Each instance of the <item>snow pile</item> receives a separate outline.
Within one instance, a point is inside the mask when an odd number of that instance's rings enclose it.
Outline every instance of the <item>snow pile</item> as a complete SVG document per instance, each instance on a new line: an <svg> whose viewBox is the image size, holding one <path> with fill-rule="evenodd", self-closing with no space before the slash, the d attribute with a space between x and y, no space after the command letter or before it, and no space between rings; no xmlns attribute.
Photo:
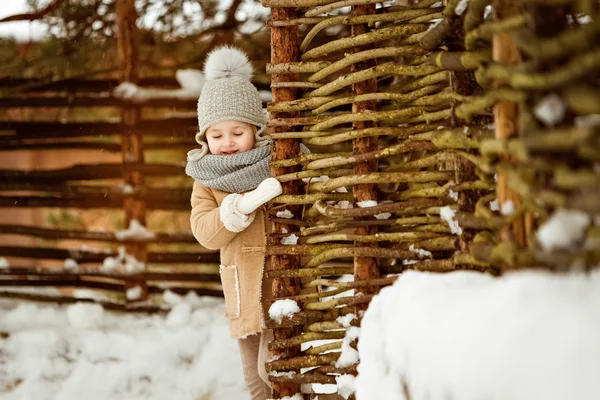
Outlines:
<svg viewBox="0 0 600 400"><path fill-rule="evenodd" d="M133 256L127 253L125 247L121 246L118 250L118 257L108 257L104 259L102 269L108 272L116 270L130 272L143 271L145 268L145 264L139 261Z"/></svg>
<svg viewBox="0 0 600 400"><path fill-rule="evenodd" d="M343 368L348 367L358 362L359 358L359 355L356 349L351 346L351 343L358 339L360 335L360 328L352 326L347 328L346 334L343 340L342 345L342 350L339 358L334 365L339 368Z"/></svg>
<svg viewBox="0 0 600 400"><path fill-rule="evenodd" d="M101 305L92 303L77 303L67 307L66 312L67 319L70 325L76 328L85 329L94 329L102 327L104 318L104 310Z"/></svg>
<svg viewBox="0 0 600 400"><path fill-rule="evenodd" d="M580 242L584 237L587 226L591 223L591 219L589 215L577 210L557 209L551 217L540 226L537 233L537 237L542 247L546 251L550 251L563 248L568 248Z"/></svg>
<svg viewBox="0 0 600 400"><path fill-rule="evenodd" d="M349 201L345 200L342 200L333 205L332 207L342 209L349 209L353 208L353 204Z"/></svg>
<svg viewBox="0 0 600 400"><path fill-rule="evenodd" d="M269 310L269 314L270 318L278 323L281 323L284 317L290 318L296 313L300 311L300 309L296 301L289 299L275 301L270 307Z"/></svg>
<svg viewBox="0 0 600 400"><path fill-rule="evenodd" d="M171 327L177 327L186 325L189 321L192 313L192 307L190 303L184 302L180 302L171 309L165 320L165 325Z"/></svg>
<svg viewBox="0 0 600 400"><path fill-rule="evenodd" d="M534 108L534 113L538 119L548 126L553 126L562 121L566 111L566 106L558 95L554 93L552 93L543 98Z"/></svg>
<svg viewBox="0 0 600 400"><path fill-rule="evenodd" d="M337 384L338 390L338 394L342 396L344 399L348 399L351 394L355 393L355 384L356 378L352 375L345 374L347 375L340 375L335 378ZM384 396L377 400L390 398Z"/></svg>
<svg viewBox="0 0 600 400"><path fill-rule="evenodd" d="M286 209L282 211L278 211L276 214L277 217L280 218L292 219L294 216L292 212Z"/></svg>
<svg viewBox="0 0 600 400"><path fill-rule="evenodd" d="M411 400L481 399L500 400L563 400L567 398L589 400L600 398L600 386L597 382L597 372L600 368L600 273L560 275L542 271L513 273L500 278L473 272L455 272L448 274L435 274L407 271L390 287L385 288L372 301L364 316L358 348L360 359L356 384L356 397L361 400L406 399L403 384L410 394Z"/></svg>
<svg viewBox="0 0 600 400"><path fill-rule="evenodd" d="M176 79L182 88L175 89L143 88L131 82L124 82L117 86L113 91L113 96L134 102L139 103L154 99L167 99L190 100L197 100L200 94L202 88L206 80L201 71L192 69L182 69L176 71Z"/></svg>
<svg viewBox="0 0 600 400"><path fill-rule="evenodd" d="M79 264L73 259L72 258L68 258L64 260L64 268L67 270L75 270L79 268Z"/></svg>
<svg viewBox="0 0 600 400"><path fill-rule="evenodd" d="M414 244L411 244L409 247L409 251L410 251L417 254L420 257L432 257L432 252L430 251L418 248L415 248Z"/></svg>
<svg viewBox="0 0 600 400"><path fill-rule="evenodd" d="M515 212L515 208L514 203L510 200L506 200L501 206L500 212L503 216L507 216L511 215Z"/></svg>
<svg viewBox="0 0 600 400"><path fill-rule="evenodd" d="M378 202L374 200L364 200L366 201L361 201L357 203L358 207L363 208L365 208L374 207L378 205Z"/></svg>
<svg viewBox="0 0 600 400"><path fill-rule="evenodd" d="M499 201L500 200L496 199L492 201L490 201L489 206L491 211L499 211L500 209L499 205Z"/></svg>
<svg viewBox="0 0 600 400"><path fill-rule="evenodd" d="M455 218L455 212L450 206L440 207L440 216L449 226L452 234L462 235L462 229L459 225Z"/></svg>
<svg viewBox="0 0 600 400"><path fill-rule="evenodd" d="M126 294L126 299L130 301L139 300L142 296L142 290L141 286L137 285L127 289Z"/></svg>
<svg viewBox="0 0 600 400"><path fill-rule="evenodd" d="M284 245L296 245L298 242L299 237L297 235L293 234L290 235L285 237L281 239L280 243Z"/></svg>
<svg viewBox="0 0 600 400"><path fill-rule="evenodd" d="M336 318L336 322L340 323L343 327L347 328L351 326L351 322L356 319L356 315L352 313L349 313L344 316L340 316Z"/></svg>
<svg viewBox="0 0 600 400"><path fill-rule="evenodd" d="M0 399L5 400L35 399L40 400L74 399L99 400L163 400L167 399L188 400L248 400L236 341L230 338L223 299L196 297L199 304L188 304L189 313L185 323L176 326L167 324L168 317L156 314L116 313L104 310L101 318L96 305L78 304L67 307L0 300L0 328L5 334L0 341ZM90 310L101 324L102 329L82 328L88 323ZM188 299L172 294L171 299L179 304L187 303Z"/></svg>
<svg viewBox="0 0 600 400"><path fill-rule="evenodd" d="M151 239L155 238L155 234L150 231L137 220L133 218L130 222L129 228L126 230L122 230L115 232L116 238L121 241L129 239Z"/></svg>
<svg viewBox="0 0 600 400"><path fill-rule="evenodd" d="M373 216L377 219L381 220L385 220L389 219L392 215L391 213L387 212L384 213L376 214Z"/></svg>
<svg viewBox="0 0 600 400"><path fill-rule="evenodd" d="M455 8L455 14L459 16L463 14L466 9L467 9L469 0L459 0L459 1Z"/></svg>

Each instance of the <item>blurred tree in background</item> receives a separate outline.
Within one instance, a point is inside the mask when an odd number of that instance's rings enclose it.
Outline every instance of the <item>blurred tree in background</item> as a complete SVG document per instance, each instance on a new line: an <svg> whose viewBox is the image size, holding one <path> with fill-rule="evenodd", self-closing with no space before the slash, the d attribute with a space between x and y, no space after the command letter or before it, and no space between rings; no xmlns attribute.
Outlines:
<svg viewBox="0 0 600 400"><path fill-rule="evenodd" d="M193 68L200 69L208 51L215 46L223 44L235 44L248 52L251 58L257 62L258 73L265 70L260 68L270 58L269 41L269 31L264 27L270 11L261 6L259 0L137 0L136 5L138 15L139 39L142 76L172 76L175 70L181 68ZM45 78L62 78L81 75L89 77L117 77L116 30L115 0L27 0L29 12L8 17L3 21L37 21L48 27L48 35L37 43L18 43L13 39L0 39L0 75Z"/></svg>

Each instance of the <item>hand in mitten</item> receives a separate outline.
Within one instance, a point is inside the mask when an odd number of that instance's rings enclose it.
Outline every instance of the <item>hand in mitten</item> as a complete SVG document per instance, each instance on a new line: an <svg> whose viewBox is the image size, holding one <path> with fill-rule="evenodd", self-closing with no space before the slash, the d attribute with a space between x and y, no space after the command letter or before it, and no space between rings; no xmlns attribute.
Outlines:
<svg viewBox="0 0 600 400"><path fill-rule="evenodd" d="M280 182L274 178L267 178L258 185L254 190L244 194L237 204L238 211L244 214L250 214L263 204L278 196L282 193L282 188Z"/></svg>

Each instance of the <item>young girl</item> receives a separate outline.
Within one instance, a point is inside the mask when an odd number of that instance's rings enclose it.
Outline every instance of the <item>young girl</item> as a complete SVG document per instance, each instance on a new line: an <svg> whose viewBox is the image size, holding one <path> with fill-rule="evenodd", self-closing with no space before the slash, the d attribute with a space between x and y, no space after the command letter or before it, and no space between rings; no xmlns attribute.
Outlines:
<svg viewBox="0 0 600 400"><path fill-rule="evenodd" d="M275 178L269 178L270 139L264 136L265 118L259 93L250 81L252 74L252 68L245 54L234 48L222 47L209 54L205 67L206 82L202 90L198 103L199 131L195 137L201 148L189 151L186 173L195 179L191 201L191 227L194 235L200 244L209 249L219 249L221 259L220 274L225 299L226 311L232 337L238 339L246 383L250 391L252 400L263 400L271 396L264 365L267 355L266 345L273 333L265 330L265 311L262 305L262 297L271 293L270 287L263 282L267 225L264 204L281 193L281 185Z"/></svg>

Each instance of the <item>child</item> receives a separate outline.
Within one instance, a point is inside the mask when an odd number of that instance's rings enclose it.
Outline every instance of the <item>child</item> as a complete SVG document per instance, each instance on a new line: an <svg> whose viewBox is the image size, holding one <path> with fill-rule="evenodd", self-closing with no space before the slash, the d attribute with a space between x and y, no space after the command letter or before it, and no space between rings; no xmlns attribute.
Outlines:
<svg viewBox="0 0 600 400"><path fill-rule="evenodd" d="M264 204L283 192L280 183L274 178L269 178L270 139L264 136L265 118L259 93L250 81L252 74L252 68L245 54L234 48L222 47L209 54L205 67L206 82L202 90L198 103L199 132L195 137L201 148L189 151L186 173L195 179L191 201L191 228L197 241L208 249L219 249L221 260L220 272L226 307L226 315L229 320L231 337L238 339L246 383L250 391L252 400L263 400L271 396L264 365L267 354L266 345L272 336L272 332L265 329L265 312L261 302L263 294L270 295L270 287L263 282L267 225Z"/></svg>

